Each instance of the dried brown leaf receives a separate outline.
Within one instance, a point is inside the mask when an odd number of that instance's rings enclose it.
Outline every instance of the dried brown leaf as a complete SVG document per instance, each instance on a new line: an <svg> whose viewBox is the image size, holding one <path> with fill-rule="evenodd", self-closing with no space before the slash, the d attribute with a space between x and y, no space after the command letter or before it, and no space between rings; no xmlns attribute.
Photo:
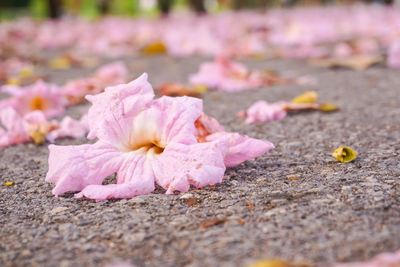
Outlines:
<svg viewBox="0 0 400 267"><path fill-rule="evenodd" d="M254 206L253 204L247 201L245 201L245 203L250 211L253 211L255 207Z"/></svg>
<svg viewBox="0 0 400 267"><path fill-rule="evenodd" d="M224 224L226 221L226 219L222 219L214 218L213 219L206 221L202 222L201 225L202 228L208 228L215 225Z"/></svg>
<svg viewBox="0 0 400 267"><path fill-rule="evenodd" d="M353 56L344 58L324 58L314 59L309 61L311 65L323 67L330 67L328 68L340 67L349 68L355 70L363 70L368 68L377 63L381 62L384 59L379 55L357 55Z"/></svg>
<svg viewBox="0 0 400 267"><path fill-rule="evenodd" d="M202 203L201 202L201 200L196 198L187 198L189 199L185 199L185 203L190 206L194 206L194 205Z"/></svg>

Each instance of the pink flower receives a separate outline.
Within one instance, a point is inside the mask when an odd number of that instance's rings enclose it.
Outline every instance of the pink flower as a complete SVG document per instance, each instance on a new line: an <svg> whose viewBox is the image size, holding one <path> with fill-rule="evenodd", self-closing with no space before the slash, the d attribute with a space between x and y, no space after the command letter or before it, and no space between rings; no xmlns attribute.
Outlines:
<svg viewBox="0 0 400 267"><path fill-rule="evenodd" d="M37 144L42 144L47 140L51 142L58 138L67 137L79 138L84 137L88 130L86 119L84 115L80 121L75 120L67 116L59 123L56 120L48 121L43 112L38 110L27 113L24 117L20 116L12 107L7 107L1 110L0 115L0 122L4 125L5 129L0 127L0 148L33 141Z"/></svg>
<svg viewBox="0 0 400 267"><path fill-rule="evenodd" d="M353 52L353 48L347 43L343 42L341 42L336 45L335 44L334 51L334 56L337 57L348 57L354 54Z"/></svg>
<svg viewBox="0 0 400 267"><path fill-rule="evenodd" d="M75 104L79 103L83 101L85 96L91 94L96 94L101 93L104 89L101 82L96 79L92 78L81 78L83 79L78 79L70 81L62 88L63 93L70 104Z"/></svg>
<svg viewBox="0 0 400 267"><path fill-rule="evenodd" d="M390 46L388 50L388 52L387 65L391 68L400 68L400 39L399 41L393 42Z"/></svg>
<svg viewBox="0 0 400 267"><path fill-rule="evenodd" d="M6 107L0 111L0 121L4 128L0 128L0 149L14 144L18 144L26 142L30 140L30 137L26 129L26 126L22 118L14 109L10 107Z"/></svg>
<svg viewBox="0 0 400 267"><path fill-rule="evenodd" d="M389 267L400 266L400 250L392 253L388 252L380 254L376 256L370 260L366 262L362 262L344 263L335 264L334 267Z"/></svg>
<svg viewBox="0 0 400 267"><path fill-rule="evenodd" d="M190 83L197 85L204 85L210 88L223 90L228 91L238 91L246 89L250 89L260 87L263 83L262 77L255 72L251 72L242 64L230 61L222 57L218 57L214 62L210 62L204 63L200 66L199 72L190 76L189 79Z"/></svg>
<svg viewBox="0 0 400 267"><path fill-rule="evenodd" d="M115 85L125 83L127 79L127 68L123 62L119 61L105 65L97 70L96 72L92 77L73 80L67 83L62 89L64 94L70 103L71 104L76 104L83 101L86 95L94 95L103 92L106 87Z"/></svg>
<svg viewBox="0 0 400 267"><path fill-rule="evenodd" d="M94 76L95 79L97 79L103 83L104 85L109 86L125 83L126 83L128 74L128 71L126 66L122 61L118 61L103 66L97 70Z"/></svg>
<svg viewBox="0 0 400 267"><path fill-rule="evenodd" d="M147 75L144 74L137 79L127 84L106 88L105 92L94 96L86 96L93 106L89 109L88 118L90 131L88 135L89 139L98 138L97 143L77 146L60 146L50 145L49 166L46 181L57 184L52 192L57 196L68 191L82 191L76 197L85 196L92 199L101 200L112 198L130 198L138 195L147 194L153 191L156 183L166 189L166 194L171 194L176 190L183 192L188 191L191 184L197 188L218 183L222 181L225 169L224 159L229 150L227 137L205 142L197 142L195 122L202 114L202 103L199 99L188 97L164 97L154 100L154 94L151 86L147 81ZM117 173L117 184L102 185L102 181L112 173Z"/></svg>
<svg viewBox="0 0 400 267"><path fill-rule="evenodd" d="M10 106L22 116L28 113L33 111L38 110L42 111L47 118L52 118L60 115L65 112L66 101L60 90L56 85L48 84L42 81L39 81L34 84L25 88L23 88L16 86L3 86L2 91L11 95L9 99L4 100L0 106Z"/></svg>
<svg viewBox="0 0 400 267"><path fill-rule="evenodd" d="M248 110L244 112L241 112L237 115L242 116L247 116L246 120L245 121L246 124L250 124L256 122L263 122L275 120L280 120L284 118L287 114L287 113L284 108L284 103L282 102L274 103L270 104L265 101L258 101L251 105L248 109Z"/></svg>
<svg viewBox="0 0 400 267"><path fill-rule="evenodd" d="M53 143L56 139L66 137L77 138L81 138L85 136L87 134L88 130L87 120L87 116L85 115L79 120L75 120L68 116L64 117L62 121L59 123L55 129L51 131L46 135L46 139L50 142Z"/></svg>

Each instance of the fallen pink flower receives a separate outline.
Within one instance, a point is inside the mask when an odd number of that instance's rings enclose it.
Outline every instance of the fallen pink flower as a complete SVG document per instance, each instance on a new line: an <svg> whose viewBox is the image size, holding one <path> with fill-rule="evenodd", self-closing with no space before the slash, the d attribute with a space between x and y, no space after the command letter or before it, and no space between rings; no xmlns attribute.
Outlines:
<svg viewBox="0 0 400 267"><path fill-rule="evenodd" d="M53 193L57 196L68 191L80 191L75 197L86 197L97 200L103 200L111 198L129 198L139 195L147 194L153 191L156 183L165 189L167 194L171 194L175 191L187 192L192 184L197 188L218 183L222 181L226 167L224 161L230 165L254 157L254 153L243 152L244 148L235 150L230 153L228 133L214 140L209 139L199 143L195 122L202 114L202 100L189 97L163 97L153 100L154 94L152 87L147 81L147 73L137 79L127 84L106 88L105 92L94 96L86 96L93 106L89 109L88 118L90 131L87 137L91 139L98 137L99 141L94 144L88 144L77 146L61 146L49 145L49 170L45 180L56 184ZM243 137L248 143L257 142L258 151L256 155L261 155L273 147L271 143ZM117 173L117 184L102 185L103 180L112 173ZM239 136L232 139L237 140L234 145L238 147L237 143L244 143ZM238 156L231 161L232 153Z"/></svg>
<svg viewBox="0 0 400 267"><path fill-rule="evenodd" d="M252 72L248 70L245 66L239 63L231 61L227 59L222 57L218 57L214 62L207 62L202 64L198 73L192 74L189 78L189 82L195 85L203 85L213 89L216 89L228 91L238 91L246 89L251 89L256 88L262 86L263 82L262 75L256 72Z"/></svg>
<svg viewBox="0 0 400 267"><path fill-rule="evenodd" d="M87 134L88 130L87 115L85 115L79 120L75 120L68 116L64 117L63 120L56 126L58 127L51 131L46 135L46 139L50 142L52 143L57 139L66 137L77 138L81 138L85 136Z"/></svg>
<svg viewBox="0 0 400 267"><path fill-rule="evenodd" d="M22 116L30 112L38 110L42 111L46 118L52 118L61 115L65 112L66 101L60 89L56 85L48 84L42 81L39 81L34 84L30 86L23 88L16 86L12 86L10 85L1 87L2 91L11 95L11 97L7 99L0 102L0 106L5 107L10 106Z"/></svg>
<svg viewBox="0 0 400 267"><path fill-rule="evenodd" d="M389 49L388 50L387 65L391 68L400 68L400 40L399 40L390 45Z"/></svg>
<svg viewBox="0 0 400 267"><path fill-rule="evenodd" d="M388 252L380 254L376 256L370 260L365 262L341 263L336 264L332 267L391 267L400 266L400 249L399 251L393 252Z"/></svg>
<svg viewBox="0 0 400 267"><path fill-rule="evenodd" d="M243 111L239 112L238 117L247 117L245 121L246 124L250 124L256 122L263 122L283 119L287 114L285 109L286 103L282 102L274 103L268 103L265 101L257 101L246 110L248 111Z"/></svg>
<svg viewBox="0 0 400 267"><path fill-rule="evenodd" d="M83 79L78 79L67 82L65 86L63 88L63 93L70 104L73 105L79 103L83 101L85 96L91 94L96 94L101 93L104 89L101 82L93 78L81 78Z"/></svg>
<svg viewBox="0 0 400 267"><path fill-rule="evenodd" d="M88 131L88 128L85 115L80 121L75 120L67 116L59 123L56 120L48 121L43 113L38 110L28 113L23 117L18 114L13 108L8 107L0 112L0 121L4 128L0 128L0 148L11 146L11 145L24 143L32 141L37 144L42 144L47 140L51 142L58 138L67 137L80 138L85 136Z"/></svg>
<svg viewBox="0 0 400 267"><path fill-rule="evenodd" d="M0 111L0 121L4 128L0 127L0 149L14 144L18 144L26 142L30 140L30 137L27 131L26 126L22 118L14 109L10 107L6 107Z"/></svg>
<svg viewBox="0 0 400 267"><path fill-rule="evenodd" d="M67 83L62 89L63 93L68 100L70 104L75 104L79 103L83 101L86 95L94 95L103 92L106 87L124 83L127 81L127 69L124 63L118 61L113 63L108 64L98 69L92 77L73 80Z"/></svg>
<svg viewBox="0 0 400 267"><path fill-rule="evenodd" d="M345 42L340 42L342 43L338 43L334 48L334 53L333 51L334 57L348 57L354 54L353 48L347 43Z"/></svg>
<svg viewBox="0 0 400 267"><path fill-rule="evenodd" d="M119 84L126 83L128 74L128 71L126 65L121 61L118 61L105 65L98 69L94 75L94 78L97 79L107 86L110 86Z"/></svg>

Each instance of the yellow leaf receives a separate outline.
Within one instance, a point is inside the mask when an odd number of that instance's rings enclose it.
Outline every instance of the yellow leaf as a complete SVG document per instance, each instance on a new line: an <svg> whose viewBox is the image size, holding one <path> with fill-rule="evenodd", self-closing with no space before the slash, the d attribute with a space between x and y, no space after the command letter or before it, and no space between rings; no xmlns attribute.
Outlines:
<svg viewBox="0 0 400 267"><path fill-rule="evenodd" d="M294 98L291 102L294 103L315 103L317 100L318 96L316 92L314 91L308 91Z"/></svg>
<svg viewBox="0 0 400 267"><path fill-rule="evenodd" d="M357 158L357 155L355 151L350 148L346 146L336 148L332 155L334 157L338 160L342 162L349 162Z"/></svg>
<svg viewBox="0 0 400 267"><path fill-rule="evenodd" d="M260 260L248 266L249 267L290 267L293 266L283 261L276 259L263 259L265 260Z"/></svg>
<svg viewBox="0 0 400 267"><path fill-rule="evenodd" d="M71 68L71 61L69 58L65 57L59 57L52 59L49 63L49 65L52 69L63 70Z"/></svg>
<svg viewBox="0 0 400 267"><path fill-rule="evenodd" d="M167 51L167 47L163 44L165 43L160 42L156 42L151 44L150 44L146 46L142 49L142 53L146 55L159 54L165 54Z"/></svg>
<svg viewBox="0 0 400 267"><path fill-rule="evenodd" d="M40 145L44 143L45 143L46 139L45 140L46 134L39 130L38 130L36 131L35 131L31 133L30 132L30 136L33 140L36 145Z"/></svg>
<svg viewBox="0 0 400 267"><path fill-rule="evenodd" d="M22 68L19 72L19 77L24 78L28 78L32 76L33 76L34 72L34 71L33 67L29 66Z"/></svg>
<svg viewBox="0 0 400 267"><path fill-rule="evenodd" d="M195 87L193 88L196 93L201 94L202 94L208 91L209 90L207 86L201 85L195 85L197 86L193 86Z"/></svg>
<svg viewBox="0 0 400 267"><path fill-rule="evenodd" d="M13 77L9 78L6 82L7 85L13 85L17 86L21 85L21 80L19 78L15 77Z"/></svg>
<svg viewBox="0 0 400 267"><path fill-rule="evenodd" d="M14 182L12 181L8 181L3 184L5 186L10 186L14 185Z"/></svg>
<svg viewBox="0 0 400 267"><path fill-rule="evenodd" d="M320 104L319 109L320 111L325 112L330 112L338 110L340 108L336 105L331 103L326 102L328 103L324 103Z"/></svg>

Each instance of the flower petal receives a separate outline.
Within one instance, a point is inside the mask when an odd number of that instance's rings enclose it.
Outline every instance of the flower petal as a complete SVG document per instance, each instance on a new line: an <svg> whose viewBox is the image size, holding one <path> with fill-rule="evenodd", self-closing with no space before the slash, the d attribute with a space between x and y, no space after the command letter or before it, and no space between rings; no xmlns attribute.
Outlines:
<svg viewBox="0 0 400 267"><path fill-rule="evenodd" d="M130 125L132 122L132 117L141 111L147 106L154 96L154 94L151 86L147 81L147 74L144 74L137 79L127 84L106 88L105 92L97 95L89 95L85 97L93 104L88 113L88 118L90 131L87 138L91 139L98 138L109 143L118 143L122 140L125 140L129 134Z"/></svg>
<svg viewBox="0 0 400 267"><path fill-rule="evenodd" d="M245 161L262 155L275 147L271 142L256 139L246 136L242 136L237 133L218 132L210 135L206 137L206 141L225 140L228 142L229 148L228 152L225 157L225 163L226 167L230 167L235 166Z"/></svg>
<svg viewBox="0 0 400 267"><path fill-rule="evenodd" d="M184 144L193 144L197 142L195 136L196 129L194 123L202 113L202 100L195 98L186 96L173 98L168 96L164 96L154 101L153 107L154 107L161 111L161 118L162 118L160 127L161 131L161 142L165 144L173 142L178 142Z"/></svg>
<svg viewBox="0 0 400 267"><path fill-rule="evenodd" d="M53 189L53 193L57 196L68 191L77 191L81 190L87 186L93 184L101 184L104 179L109 175L117 171L120 164L119 158L121 153L111 146L100 141L94 144L89 144L77 146L63 146L49 145L49 169L46 178L47 182L55 183L56 187Z"/></svg>
<svg viewBox="0 0 400 267"><path fill-rule="evenodd" d="M118 184L100 185L90 185L84 188L80 193L75 195L77 198L84 196L98 201L113 198L131 198L135 196L147 194L153 191L155 187L154 184L154 176L151 164L145 156L135 152L131 152L123 156L123 162L118 171Z"/></svg>
<svg viewBox="0 0 400 267"><path fill-rule="evenodd" d="M223 140L219 140L215 142L200 143L191 145L177 144L177 143L169 145L162 154L154 159L153 168L156 178L156 182L161 186L167 190L166 194L170 194L177 190L183 192L187 192L191 184L198 188L208 185L213 185L222 181L225 170L224 157L227 150L227 143Z"/></svg>
<svg viewBox="0 0 400 267"><path fill-rule="evenodd" d="M58 128L52 131L46 135L46 139L50 141L50 142L54 142L55 139L65 137L81 138L84 137L88 130L87 127L86 123L76 120L75 120L68 116L66 116L61 122Z"/></svg>

